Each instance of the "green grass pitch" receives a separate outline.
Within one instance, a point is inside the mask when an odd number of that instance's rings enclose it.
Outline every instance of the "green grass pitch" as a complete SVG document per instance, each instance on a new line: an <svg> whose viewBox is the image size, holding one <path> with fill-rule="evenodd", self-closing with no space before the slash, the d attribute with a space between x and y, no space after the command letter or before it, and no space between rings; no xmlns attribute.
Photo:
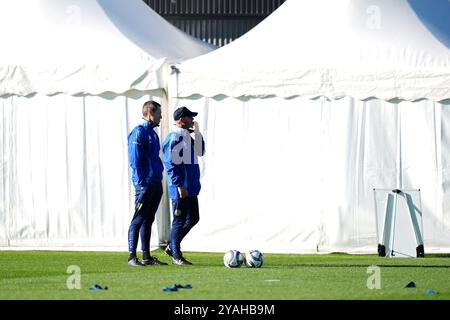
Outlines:
<svg viewBox="0 0 450 320"><path fill-rule="evenodd" d="M150 266L139 268L133 268L126 265L127 253L95 252L10 251L0 251L0 299L71 299L106 300L110 299L167 300L209 300L236 299L263 300L342 299L411 300L450 299L450 254L428 255L424 258L384 258L373 255L327 254L315 255L265 254L265 262L263 267L258 269L241 268L231 269L223 267L223 253L199 253L189 252L184 255L196 265L190 266ZM72 265L78 266L81 272L80 277L81 289L68 290L67 281L72 274L67 273L67 268ZM379 266L381 289L367 289L368 278L375 275L367 268L372 265ZM163 292L162 287L175 284L191 284L193 289L181 289L176 292ZM162 261L170 262L169 257L165 256L161 250L152 253ZM88 289L95 283L109 288L105 291L93 291ZM416 288L404 288L409 281L416 282ZM426 292L430 289L438 294L430 294Z"/></svg>

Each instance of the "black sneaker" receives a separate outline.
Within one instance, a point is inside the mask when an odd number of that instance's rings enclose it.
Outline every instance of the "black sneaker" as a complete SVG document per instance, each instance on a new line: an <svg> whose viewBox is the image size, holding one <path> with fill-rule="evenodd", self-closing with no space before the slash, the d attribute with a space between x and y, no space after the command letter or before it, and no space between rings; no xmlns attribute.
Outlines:
<svg viewBox="0 0 450 320"><path fill-rule="evenodd" d="M183 257L182 257L178 259L174 258L172 258L172 260L173 264L178 265L192 265L192 263L187 260Z"/></svg>
<svg viewBox="0 0 450 320"><path fill-rule="evenodd" d="M148 259L144 259L142 263L143 263L144 266L153 265L168 265L167 263L159 261L156 257L151 257Z"/></svg>
<svg viewBox="0 0 450 320"><path fill-rule="evenodd" d="M137 257L133 258L128 260L128 266L137 267L142 267L145 265L141 263Z"/></svg>
<svg viewBox="0 0 450 320"><path fill-rule="evenodd" d="M173 257L173 252L171 248L170 249L170 244L168 245L167 246L164 251L165 253L166 254L171 257Z"/></svg>

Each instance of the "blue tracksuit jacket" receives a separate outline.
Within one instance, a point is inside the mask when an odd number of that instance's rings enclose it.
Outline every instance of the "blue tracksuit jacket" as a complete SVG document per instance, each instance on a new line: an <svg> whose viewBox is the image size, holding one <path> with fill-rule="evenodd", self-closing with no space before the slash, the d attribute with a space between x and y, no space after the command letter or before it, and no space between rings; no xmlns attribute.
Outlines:
<svg viewBox="0 0 450 320"><path fill-rule="evenodd" d="M184 186L188 191L189 197L198 196L201 188L200 179L200 169L198 163L198 156L203 156L205 151L205 146L203 137L201 143L201 151L198 155L195 151L195 144L194 140L190 135L188 130L177 127L174 131L172 131L164 141L162 146L164 155L164 165L166 169L168 178L169 197L172 199L179 199L178 188L180 186Z"/></svg>
<svg viewBox="0 0 450 320"><path fill-rule="evenodd" d="M132 169L132 180L135 188L147 190L148 186L152 183L161 183L162 179L163 165L159 154L161 149L158 135L153 129L153 125L151 121L146 121L135 127L128 137L128 149L130 165Z"/></svg>

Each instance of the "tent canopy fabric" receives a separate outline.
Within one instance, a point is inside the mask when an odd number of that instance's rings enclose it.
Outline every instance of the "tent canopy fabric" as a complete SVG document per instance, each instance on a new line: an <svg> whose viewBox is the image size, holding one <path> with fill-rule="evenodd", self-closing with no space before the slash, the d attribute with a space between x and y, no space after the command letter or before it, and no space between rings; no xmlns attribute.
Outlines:
<svg viewBox="0 0 450 320"><path fill-rule="evenodd" d="M0 38L3 46L0 52L0 157L0 246L75 247L110 246L126 248L128 227L134 212L134 189L131 182L127 148L127 136L136 125L142 122L142 105L149 100L159 101L167 111L166 78L169 64L211 51L212 47L183 33L164 20L139 0L2 0L0 4ZM169 199L163 198L152 228L152 246L169 237ZM157 134L164 137L164 123Z"/></svg>
<svg viewBox="0 0 450 320"><path fill-rule="evenodd" d="M264 252L375 252L378 243L374 202L374 189L420 189L423 229L426 253L436 249L449 251L450 245L450 145L449 141L450 117L450 23L450 3L446 0L289 0L270 17L240 39L211 53L183 62L177 66L178 72L170 78L169 89L171 109L184 105L200 114L196 118L203 130L207 152L201 160L202 191L199 197L202 219L198 226L183 242L184 250L219 251L237 248L241 250L258 249Z"/></svg>
<svg viewBox="0 0 450 320"><path fill-rule="evenodd" d="M177 62L209 52L212 47L184 33L171 25L140 0L129 0L125 2L121 0L17 0L0 2L0 31L2 46L0 53L0 96L9 95L25 96L37 93L52 95L59 93L93 95L106 92L123 93L129 90L152 90L166 87L166 62Z"/></svg>
<svg viewBox="0 0 450 320"><path fill-rule="evenodd" d="M197 94L209 97L221 95L232 97L252 96L259 97L277 96L285 98L297 96L339 98L351 96L362 100L375 97L386 100L395 98L414 101L423 98L440 101L450 98L450 25L447 20L450 15L450 3L445 0L426 1L418 0L338 0L320 0L316 1L292 0L287 2L259 25L238 40L209 54L186 61L179 66L178 88L170 93L181 98Z"/></svg>

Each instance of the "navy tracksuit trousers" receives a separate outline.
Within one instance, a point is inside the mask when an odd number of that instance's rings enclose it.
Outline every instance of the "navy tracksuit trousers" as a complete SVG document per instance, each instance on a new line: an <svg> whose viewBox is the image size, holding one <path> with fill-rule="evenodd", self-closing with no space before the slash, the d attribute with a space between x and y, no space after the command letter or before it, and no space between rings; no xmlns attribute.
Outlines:
<svg viewBox="0 0 450 320"><path fill-rule="evenodd" d="M130 225L128 235L128 242L129 252L136 252L138 244L138 239L140 234L142 251L150 251L151 228L163 193L162 183L152 183L145 192L136 188L135 207L135 212Z"/></svg>
<svg viewBox="0 0 450 320"><path fill-rule="evenodd" d="M182 257L181 248L180 246L181 242L188 233L199 221L199 208L197 195L193 197L189 197L182 199L172 199L173 215L170 248L172 249L174 258L178 259Z"/></svg>

